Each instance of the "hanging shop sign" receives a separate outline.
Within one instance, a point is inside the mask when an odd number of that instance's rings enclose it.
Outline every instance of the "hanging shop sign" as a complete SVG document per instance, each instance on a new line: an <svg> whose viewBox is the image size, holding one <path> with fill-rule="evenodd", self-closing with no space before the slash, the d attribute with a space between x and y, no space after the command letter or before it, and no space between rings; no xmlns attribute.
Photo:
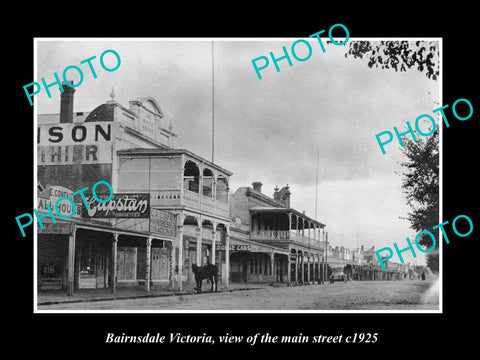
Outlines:
<svg viewBox="0 0 480 360"><path fill-rule="evenodd" d="M64 218L68 217L77 218L81 218L81 213L82 205L73 203L74 196L73 191L62 186L47 186L45 190L38 193L37 200L37 211L40 215L49 212L48 207L58 213L60 217Z"/></svg>
<svg viewBox="0 0 480 360"><path fill-rule="evenodd" d="M174 238L176 234L176 218L175 214L165 211L157 209L150 209L150 232L164 236L170 237Z"/></svg>
<svg viewBox="0 0 480 360"><path fill-rule="evenodd" d="M150 193L115 193L109 201L105 202L101 202L93 196L87 196L88 210L87 206L83 207L82 216L86 218L150 218ZM102 199L103 194L97 196Z"/></svg>

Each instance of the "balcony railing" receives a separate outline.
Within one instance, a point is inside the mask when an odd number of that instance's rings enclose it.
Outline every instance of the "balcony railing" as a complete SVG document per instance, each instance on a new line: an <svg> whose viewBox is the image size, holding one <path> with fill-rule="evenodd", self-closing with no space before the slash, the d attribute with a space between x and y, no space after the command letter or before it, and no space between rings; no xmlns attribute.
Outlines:
<svg viewBox="0 0 480 360"><path fill-rule="evenodd" d="M210 214L228 217L229 213L228 204L224 202L203 196L195 192L187 190L176 190L159 190L151 193L151 204L155 206L170 206L175 207L181 205Z"/></svg>
<svg viewBox="0 0 480 360"><path fill-rule="evenodd" d="M285 231L264 230L260 231L250 231L250 238L253 240L273 242L296 242L306 246L319 248L323 249L325 242L305 236L298 233L294 231Z"/></svg>
<svg viewBox="0 0 480 360"><path fill-rule="evenodd" d="M151 194L151 204L153 205L168 206L179 206L181 203L181 191L179 190L162 190L158 191L152 191Z"/></svg>

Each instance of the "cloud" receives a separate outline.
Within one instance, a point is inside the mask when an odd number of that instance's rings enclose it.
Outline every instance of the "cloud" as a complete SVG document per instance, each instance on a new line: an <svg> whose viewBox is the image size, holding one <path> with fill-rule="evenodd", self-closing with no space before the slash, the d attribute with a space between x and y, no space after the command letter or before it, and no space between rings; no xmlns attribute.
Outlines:
<svg viewBox="0 0 480 360"><path fill-rule="evenodd" d="M282 39L275 41L214 41L215 68L212 74L211 41L170 41L41 41L38 45L38 77L49 76L55 71L60 74L64 67L111 48L121 54L122 66L113 73L102 72L97 79L86 79L77 89L75 96L75 111L90 111L107 100L113 85L119 102L128 107L128 101L141 96L151 96L157 99L178 136L177 147L186 148L208 159L211 153L212 114L215 120L215 160L223 167L234 172L231 182L232 190L258 180L264 183L265 192L271 195L274 185L291 184L295 206L312 214L314 210L314 186L318 150L320 154L319 165L321 215L332 228L332 236L350 241L358 225L366 240L391 241L393 232L398 235L409 231L404 221L396 221L407 211L395 171L400 171L397 162L401 157L398 143L392 142L387 148L387 155L382 155L374 136L382 131L404 126L406 120L414 121L418 115L431 112L439 101L439 84L414 71L405 73L369 68L364 62L344 57L346 47L328 46L324 54L312 45L312 58L303 62L294 61L292 67L284 60L279 62L280 73L271 65L264 73L262 81L257 78L250 60L273 52L280 57L283 44L288 50L295 39ZM59 96L48 97L38 95L39 113L54 113L59 111ZM212 89L212 75L216 82Z"/></svg>

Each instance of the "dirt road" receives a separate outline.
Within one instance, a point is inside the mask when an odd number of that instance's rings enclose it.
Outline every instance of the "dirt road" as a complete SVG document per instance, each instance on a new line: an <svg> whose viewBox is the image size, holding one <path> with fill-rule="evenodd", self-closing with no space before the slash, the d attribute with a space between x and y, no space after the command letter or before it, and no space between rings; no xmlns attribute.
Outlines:
<svg viewBox="0 0 480 360"><path fill-rule="evenodd" d="M74 303L39 306L37 310L140 310L144 311L169 310L227 310L231 311L240 310L435 310L439 310L438 289L436 294L432 281L410 280L402 281L353 281L346 283L284 287L271 287L255 290L187 295L121 300ZM434 293L427 299L429 292Z"/></svg>

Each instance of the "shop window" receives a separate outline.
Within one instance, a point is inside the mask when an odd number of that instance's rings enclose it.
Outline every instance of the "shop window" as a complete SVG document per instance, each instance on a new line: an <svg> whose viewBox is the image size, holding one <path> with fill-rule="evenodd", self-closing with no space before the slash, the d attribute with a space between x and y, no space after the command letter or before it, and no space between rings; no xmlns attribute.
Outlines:
<svg viewBox="0 0 480 360"><path fill-rule="evenodd" d="M43 277L59 277L60 275L60 265L57 263L45 263L40 266L40 276Z"/></svg>
<svg viewBox="0 0 480 360"><path fill-rule="evenodd" d="M82 249L80 261L80 274L87 274L91 275L95 274L95 252L91 245L87 247Z"/></svg>

